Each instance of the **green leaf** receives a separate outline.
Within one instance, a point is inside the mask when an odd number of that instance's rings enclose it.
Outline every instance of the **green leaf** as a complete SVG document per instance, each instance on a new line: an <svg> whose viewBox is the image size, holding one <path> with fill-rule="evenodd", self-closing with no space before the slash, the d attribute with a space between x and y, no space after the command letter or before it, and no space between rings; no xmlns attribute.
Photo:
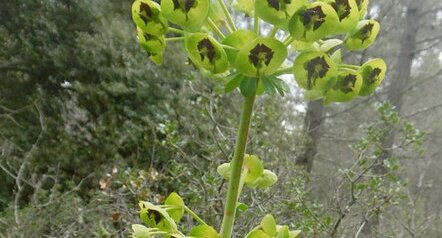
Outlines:
<svg viewBox="0 0 442 238"><path fill-rule="evenodd" d="M286 95L284 94L290 92L290 88L288 84L283 80L279 78L275 77L273 80L273 82L278 92L281 96L282 96Z"/></svg>
<svg viewBox="0 0 442 238"><path fill-rule="evenodd" d="M167 197L164 204L166 205L177 206L177 208L167 209L168 214L169 214L174 221L178 223L180 221L184 214L184 208L185 204L184 204L183 200L177 193L173 192Z"/></svg>
<svg viewBox="0 0 442 238"><path fill-rule="evenodd" d="M206 225L198 225L200 226L193 227L189 234L189 236L199 238L219 238L219 236L217 232L213 227Z"/></svg>
<svg viewBox="0 0 442 238"><path fill-rule="evenodd" d="M246 97L248 97L256 93L257 83L257 79L252 77L244 77L241 82L240 85L240 90L242 95Z"/></svg>
<svg viewBox="0 0 442 238"><path fill-rule="evenodd" d="M238 87L239 87L240 83L244 76L241 74L236 73L226 78L227 82L225 86L225 92L228 93L232 91Z"/></svg>
<svg viewBox="0 0 442 238"><path fill-rule="evenodd" d="M277 231L276 228L276 222L274 218L271 214L268 214L264 216L264 217L261 221L260 225L261 225L263 231L270 236L273 237L275 236Z"/></svg>
<svg viewBox="0 0 442 238"><path fill-rule="evenodd" d="M261 81L263 85L264 89L265 92L270 95L275 95L277 92L277 90L275 86L272 81L271 77L261 77Z"/></svg>
<svg viewBox="0 0 442 238"><path fill-rule="evenodd" d="M276 238L291 238L290 236L290 232L288 226L286 225L282 226L280 226L278 230Z"/></svg>

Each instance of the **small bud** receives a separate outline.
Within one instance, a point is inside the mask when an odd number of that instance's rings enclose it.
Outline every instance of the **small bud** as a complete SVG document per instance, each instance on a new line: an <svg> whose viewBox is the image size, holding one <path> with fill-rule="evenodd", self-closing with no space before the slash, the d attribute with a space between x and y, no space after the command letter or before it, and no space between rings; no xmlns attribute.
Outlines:
<svg viewBox="0 0 442 238"><path fill-rule="evenodd" d="M165 49L166 45L166 43L163 36L158 36L149 34L144 32L139 28L137 28L138 36L138 40L143 49L144 49L153 61L158 64L161 64L163 60L163 53Z"/></svg>

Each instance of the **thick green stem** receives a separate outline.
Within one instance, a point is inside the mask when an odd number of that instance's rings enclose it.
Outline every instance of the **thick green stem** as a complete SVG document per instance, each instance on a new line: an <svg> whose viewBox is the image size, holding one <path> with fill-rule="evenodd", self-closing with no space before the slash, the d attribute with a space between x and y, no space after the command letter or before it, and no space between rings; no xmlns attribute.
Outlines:
<svg viewBox="0 0 442 238"><path fill-rule="evenodd" d="M236 140L235 149L233 158L231 162L231 169L232 169L228 187L227 196L223 219L222 225L220 233L220 238L230 238L232 233L235 218L237 202L239 195L240 185L240 181L246 145L249 128L255 99L255 93L254 95L245 98L242 106L242 110L240 119L240 123Z"/></svg>

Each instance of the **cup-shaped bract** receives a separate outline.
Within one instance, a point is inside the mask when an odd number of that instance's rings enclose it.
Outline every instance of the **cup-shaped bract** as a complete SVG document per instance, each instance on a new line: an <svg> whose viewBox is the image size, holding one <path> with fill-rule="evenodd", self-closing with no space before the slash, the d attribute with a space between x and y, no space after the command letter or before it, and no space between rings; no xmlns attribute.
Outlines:
<svg viewBox="0 0 442 238"><path fill-rule="evenodd" d="M143 201L139 201L140 211L140 216L141 220L151 227L156 228L157 228L162 231L173 232L177 231L177 227L175 222L174 221L167 212L166 210L158 206L156 206L151 203Z"/></svg>
<svg viewBox="0 0 442 238"><path fill-rule="evenodd" d="M361 50L365 49L371 45L375 40L379 32L380 28L380 26L378 22L372 19L368 20L363 20L358 23L354 32L353 32L346 38L344 43L345 47L351 50Z"/></svg>
<svg viewBox="0 0 442 238"><path fill-rule="evenodd" d="M356 0L323 0L326 2L335 10L338 16L339 22L337 26L339 32L342 33L352 31L356 26L359 20L359 10L357 5Z"/></svg>
<svg viewBox="0 0 442 238"><path fill-rule="evenodd" d="M337 74L337 67L335 63L326 53L320 52L311 51L302 53L298 56L294 62L293 67L294 76L297 83L299 87L309 90L312 90L320 92L324 92L332 86L335 78Z"/></svg>
<svg viewBox="0 0 442 238"><path fill-rule="evenodd" d="M137 28L137 33L138 33L137 37L139 42L142 47L147 53L150 56L151 60L158 64L161 64L163 60L163 53L166 47L166 43L163 36L161 35L159 36L150 34L143 31L139 28Z"/></svg>
<svg viewBox="0 0 442 238"><path fill-rule="evenodd" d="M325 98L326 102L344 102L349 101L355 97L359 95L359 92L361 88L363 79L361 75L357 71L351 70L345 70L339 72L334 86L329 89L326 94Z"/></svg>
<svg viewBox="0 0 442 238"><path fill-rule="evenodd" d="M355 0L357 4L359 12L359 18L362 19L365 17L366 13L368 8L369 0Z"/></svg>
<svg viewBox="0 0 442 238"><path fill-rule="evenodd" d="M159 36L165 33L168 28L168 24L166 19L161 13L160 6L155 2L151 0L136 0L132 5L132 18L138 28L142 30L142 31L151 35Z"/></svg>
<svg viewBox="0 0 442 238"><path fill-rule="evenodd" d="M198 225L200 226L193 227L189 234L190 237L201 238L219 238L219 234L217 232L213 227L206 225Z"/></svg>
<svg viewBox="0 0 442 238"><path fill-rule="evenodd" d="M253 77L256 77L273 74L281 65L287 57L287 49L285 45L281 42L273 38L263 37L259 37L254 40L241 48L236 57L235 63L234 65L237 70L245 75Z"/></svg>
<svg viewBox="0 0 442 238"><path fill-rule="evenodd" d="M228 69L228 59L226 53L220 44L211 36L205 33L194 33L186 36L185 45L188 55L191 61L197 66L204 69L209 71L214 74L223 73Z"/></svg>
<svg viewBox="0 0 442 238"><path fill-rule="evenodd" d="M289 22L289 26L288 28L291 36L296 40L308 41L309 42L315 41L332 34L339 32L339 18L335 10L330 5L325 2L314 2L304 7L301 7L298 11L294 13Z"/></svg>
<svg viewBox="0 0 442 238"><path fill-rule="evenodd" d="M177 193L173 192L167 197L164 203L165 205L172 206L172 208L168 208L167 211L171 218L177 223L180 221L184 214L184 207L185 205L183 200Z"/></svg>
<svg viewBox="0 0 442 238"><path fill-rule="evenodd" d="M286 29L288 25L288 22L293 14L299 9L307 4L307 0L255 0L255 15L267 22L276 26L283 29Z"/></svg>
<svg viewBox="0 0 442 238"><path fill-rule="evenodd" d="M383 59L377 58L375 59L370 60L363 64L359 70L359 72L362 76L363 80L362 86L359 93L360 96L367 96L374 92L377 87L378 87L385 77L387 67Z"/></svg>
<svg viewBox="0 0 442 238"><path fill-rule="evenodd" d="M243 164L243 169L247 170L247 174L245 178L245 182L247 183L251 183L261 176L262 176L264 169L262 161L256 156L255 155L251 155L245 154Z"/></svg>
<svg viewBox="0 0 442 238"><path fill-rule="evenodd" d="M251 183L245 184L249 187L252 188L265 189L273 185L277 182L278 179L276 174L269 170L265 169L264 170L262 174L262 175Z"/></svg>
<svg viewBox="0 0 442 238"><path fill-rule="evenodd" d="M230 46L236 49L225 49L228 58L230 63L234 64L237 55L240 49L257 38L257 36L255 32L240 29L235 31L227 36L222 42L225 46L226 45Z"/></svg>
<svg viewBox="0 0 442 238"><path fill-rule="evenodd" d="M161 6L162 12L165 17L173 23L174 23L189 31L197 31L203 23L207 17L209 13L210 4L210 0L161 0Z"/></svg>

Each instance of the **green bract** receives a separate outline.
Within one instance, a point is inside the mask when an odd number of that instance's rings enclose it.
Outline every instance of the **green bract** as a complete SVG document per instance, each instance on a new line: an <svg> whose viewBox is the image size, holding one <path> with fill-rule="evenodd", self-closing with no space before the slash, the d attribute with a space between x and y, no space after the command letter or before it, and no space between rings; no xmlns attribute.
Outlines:
<svg viewBox="0 0 442 238"><path fill-rule="evenodd" d="M204 22L209 12L210 0L161 0L161 6L162 12L165 17L172 22L190 31L197 31Z"/></svg>
<svg viewBox="0 0 442 238"><path fill-rule="evenodd" d="M258 37L255 40L241 48L236 57L235 64L236 69L240 72L248 76L254 77L258 77L264 75L269 75L276 71L279 67L284 61L287 56L287 49L285 45L281 42L273 38Z"/></svg>
<svg viewBox="0 0 442 238"><path fill-rule="evenodd" d="M156 2L149 0L136 0L132 5L132 18L136 25L144 32L153 35L159 36L165 33L168 28L168 24L166 19L161 15L160 6Z"/></svg>
<svg viewBox="0 0 442 238"><path fill-rule="evenodd" d="M264 169L262 161L256 156L254 155L250 155L246 154L244 157L243 167L246 171L247 169L247 174L245 178L245 182L247 183L251 183L260 177L263 173Z"/></svg>
<svg viewBox="0 0 442 238"><path fill-rule="evenodd" d="M337 79L334 86L329 89L326 94L325 101L328 102L342 102L349 101L358 95L362 85L362 76L357 72L353 70L346 70L344 71L340 71L337 76Z"/></svg>
<svg viewBox="0 0 442 238"><path fill-rule="evenodd" d="M362 86L359 93L360 96L367 96L374 92L375 90L380 84L383 80L385 76L387 68L386 64L385 63L383 59L377 58L378 59L373 59L368 61L362 65L359 71L359 72L362 76L363 80Z"/></svg>
<svg viewBox="0 0 442 238"><path fill-rule="evenodd" d="M183 200L177 193L173 192L167 197L164 203L166 205L172 206L172 208L168 208L167 211L170 216L175 222L179 222L183 216L184 214L184 208L185 204L184 204Z"/></svg>
<svg viewBox="0 0 442 238"><path fill-rule="evenodd" d="M285 29L287 28L288 22L291 17L298 9L307 4L307 0L256 0L255 5L255 15L267 22L272 24L278 27Z"/></svg>
<svg viewBox="0 0 442 238"><path fill-rule="evenodd" d="M257 38L257 36L254 32L246 30L237 30L226 37L222 42L224 44L232 47L236 49L227 49L225 50L230 63L233 64L235 63L236 57L240 49Z"/></svg>
<svg viewBox="0 0 442 238"><path fill-rule="evenodd" d="M332 34L339 32L339 18L335 10L331 6L324 2L314 2L300 9L294 14L290 20L289 25L289 31L292 37L297 40L308 41L315 41Z"/></svg>
<svg viewBox="0 0 442 238"><path fill-rule="evenodd" d="M163 60L163 53L165 49L166 45L166 43L163 36L158 36L149 34L144 32L139 28L137 28L138 36L138 40L143 49L144 49L153 61L158 64L161 64Z"/></svg>
<svg viewBox="0 0 442 238"><path fill-rule="evenodd" d="M358 23L355 31L350 34L346 39L344 43L345 47L351 50L361 50L366 48L370 46L375 40L379 32L380 26L378 22L372 19L368 20L363 20Z"/></svg>
<svg viewBox="0 0 442 238"><path fill-rule="evenodd" d="M228 68L228 61L226 53L220 44L211 36L205 33L195 33L187 36L185 42L185 46L189 57L193 63L200 67L209 71L214 74L225 72Z"/></svg>
<svg viewBox="0 0 442 238"><path fill-rule="evenodd" d="M262 175L255 180L250 183L247 184L248 187L253 188L264 189L269 187L273 185L277 182L278 179L276 173L275 175L272 171L265 169L264 170L262 174Z"/></svg>
<svg viewBox="0 0 442 238"><path fill-rule="evenodd" d="M294 62L293 67L295 79L299 87L309 90L315 90L320 92L324 92L334 84L334 79L337 73L337 66L330 58L326 53L320 52L306 52L299 55Z"/></svg>
<svg viewBox="0 0 442 238"><path fill-rule="evenodd" d="M141 220L151 227L156 228L157 228L162 231L171 232L177 231L177 227L174 221L169 215L166 210L152 204L148 202L141 201L140 203L139 201L140 211L140 216Z"/></svg>
<svg viewBox="0 0 442 238"><path fill-rule="evenodd" d="M357 5L356 0L323 0L326 2L335 10L338 16L339 22L338 27L337 27L339 32L347 32L353 30L357 24L359 20L359 10Z"/></svg>
<svg viewBox="0 0 442 238"><path fill-rule="evenodd" d="M189 234L189 236L199 238L218 238L219 236L215 229L213 227L206 225L198 225L200 226L193 227Z"/></svg>
<svg viewBox="0 0 442 238"><path fill-rule="evenodd" d="M357 4L359 12L359 18L361 19L365 17L369 2L369 0L355 0Z"/></svg>

